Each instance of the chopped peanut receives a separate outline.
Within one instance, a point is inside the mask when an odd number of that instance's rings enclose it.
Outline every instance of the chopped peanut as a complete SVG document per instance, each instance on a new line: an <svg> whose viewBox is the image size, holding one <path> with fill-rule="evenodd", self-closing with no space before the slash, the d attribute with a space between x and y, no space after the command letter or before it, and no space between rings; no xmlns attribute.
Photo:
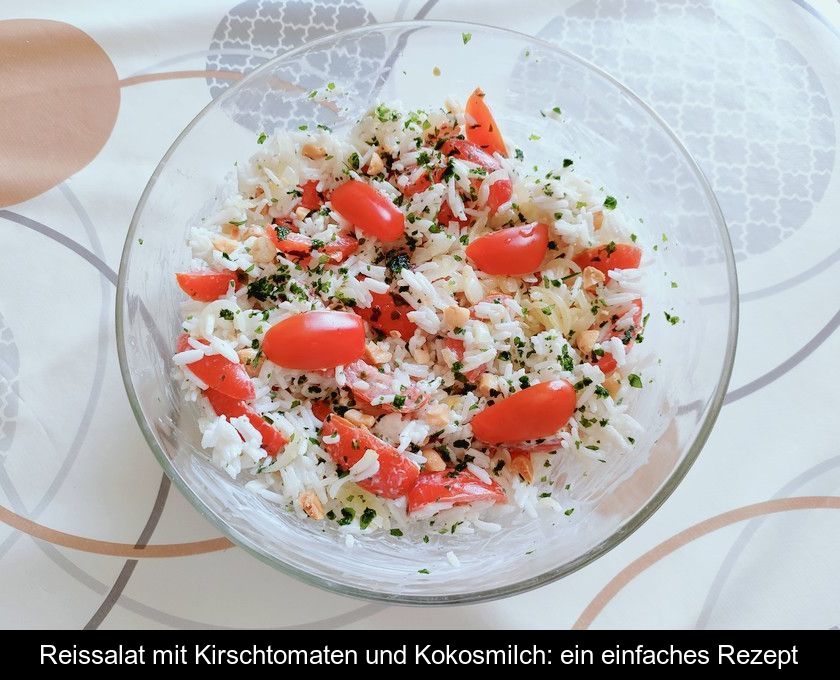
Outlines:
<svg viewBox="0 0 840 680"><path fill-rule="evenodd" d="M212 238L212 243L215 249L228 254L232 253L240 244L236 241L221 235L217 235Z"/></svg>
<svg viewBox="0 0 840 680"><path fill-rule="evenodd" d="M367 359L372 363L376 365L380 365L391 361L393 355L387 349L383 349L376 343L369 340L366 344L366 349L365 354Z"/></svg>
<svg viewBox="0 0 840 680"><path fill-rule="evenodd" d="M253 261L259 264L267 264L273 262L277 253L277 250L271 239L266 236L260 236L254 240L250 248L250 253Z"/></svg>
<svg viewBox="0 0 840 680"><path fill-rule="evenodd" d="M592 266L587 266L583 271L583 289L593 289L596 285L601 284L605 281L605 277L604 273Z"/></svg>
<svg viewBox="0 0 840 680"><path fill-rule="evenodd" d="M366 171L367 175L374 176L380 174L384 168L384 164L382 158L375 152L373 152L368 164Z"/></svg>
<svg viewBox="0 0 840 680"><path fill-rule="evenodd" d="M598 211L593 213L593 224L594 230L598 230L602 227L603 221L603 211Z"/></svg>
<svg viewBox="0 0 840 680"><path fill-rule="evenodd" d="M301 148L301 153L308 158L315 160L321 159L326 156L326 151L323 147L309 143L306 143Z"/></svg>
<svg viewBox="0 0 840 680"><path fill-rule="evenodd" d="M315 492L311 490L306 490L301 493L298 499L302 509L311 518L317 520L322 520L325 516L322 504Z"/></svg>
<svg viewBox="0 0 840 680"><path fill-rule="evenodd" d="M438 472L446 469L446 464L438 452L431 448L427 448L422 451L425 458L425 462L423 467L424 471L433 472Z"/></svg>
<svg viewBox="0 0 840 680"><path fill-rule="evenodd" d="M242 235L243 240L253 236L256 237L264 236L266 233L265 229L261 226L256 225L248 227L246 231Z"/></svg>
<svg viewBox="0 0 840 680"><path fill-rule="evenodd" d="M344 413L344 418L353 424L367 429L371 427L375 424L376 420L373 416L365 414L355 409L350 409Z"/></svg>
<svg viewBox="0 0 840 680"><path fill-rule="evenodd" d="M477 387L477 392L485 397L490 396L492 390L498 390L499 382L498 377L490 373L482 373L479 379Z"/></svg>
<svg viewBox="0 0 840 680"><path fill-rule="evenodd" d="M511 458L511 467L525 482L529 484L533 482L533 468L530 456L528 455L519 455Z"/></svg>
<svg viewBox="0 0 840 680"><path fill-rule="evenodd" d="M451 409L449 405L445 403L439 403L427 407L423 418L426 423L437 428L446 426L449 421L449 417Z"/></svg>
<svg viewBox="0 0 840 680"><path fill-rule="evenodd" d="M303 206L298 206L294 212L295 216L300 220L302 220L306 218L310 211Z"/></svg>
<svg viewBox="0 0 840 680"><path fill-rule="evenodd" d="M259 373L264 360L262 356L257 359L257 351L251 348L244 348L237 351L237 354L247 373L251 377L256 377Z"/></svg>
<svg viewBox="0 0 840 680"><path fill-rule="evenodd" d="M583 354L588 355L592 352L594 345L597 341L599 334L599 330L588 330L580 333L577 337L577 347Z"/></svg>
<svg viewBox="0 0 840 680"><path fill-rule="evenodd" d="M454 306L448 306L443 311L443 320L446 325L451 328L463 328L469 320L470 316L469 310L462 307Z"/></svg>
<svg viewBox="0 0 840 680"><path fill-rule="evenodd" d="M613 398L617 395L620 387L620 380L621 376L618 372L614 372L614 373L607 377L603 383L604 388L608 391Z"/></svg>

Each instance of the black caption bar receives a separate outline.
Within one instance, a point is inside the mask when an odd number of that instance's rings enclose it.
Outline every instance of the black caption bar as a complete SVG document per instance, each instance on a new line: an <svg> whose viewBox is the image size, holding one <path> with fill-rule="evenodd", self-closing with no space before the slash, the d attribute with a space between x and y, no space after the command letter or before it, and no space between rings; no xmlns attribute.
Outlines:
<svg viewBox="0 0 840 680"><path fill-rule="evenodd" d="M773 631L715 632L659 631L618 632L520 631L292 631L153 631L93 633L26 631L4 633L5 647L15 652L15 660L27 667L108 669L138 667L269 667L292 668L333 666L337 667L396 670L405 667L419 668L475 666L539 667L630 670L639 669L664 671L717 668L780 673L816 670L832 662L839 637L834 631L790 632Z"/></svg>

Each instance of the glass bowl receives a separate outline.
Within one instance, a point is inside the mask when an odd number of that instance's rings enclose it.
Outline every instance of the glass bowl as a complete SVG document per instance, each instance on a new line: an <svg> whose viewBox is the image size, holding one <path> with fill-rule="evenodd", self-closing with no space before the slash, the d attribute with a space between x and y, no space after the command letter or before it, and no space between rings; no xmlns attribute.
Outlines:
<svg viewBox="0 0 840 680"><path fill-rule="evenodd" d="M276 58L222 93L187 126L160 162L142 196L127 235L119 275L116 315L120 365L129 398L144 435L164 470L195 507L233 541L272 566L312 584L350 595L398 603L437 604L477 601L511 595L563 577L606 553L641 525L675 489L697 457L718 414L730 376L737 336L737 285L733 255L723 217L708 184L694 160L662 120L627 88L589 63L544 41L510 31L467 23L422 21L369 26L320 39ZM367 539L349 548L334 525L300 520L244 488L245 480L233 481L209 462L201 450L193 405L185 403L171 374L174 339L179 329L181 294L173 275L189 262L186 234L231 188L234 163L254 153L258 132L322 123L340 132L376 101L398 101L408 108L437 107L448 97L462 100L480 84L506 136L536 162L573 158L578 172L609 189L649 249L657 248L648 271L651 288L646 311L651 312L644 342L633 350L646 353L646 378L654 378L632 403L632 412L645 429L624 461L594 472L580 487L577 510L568 521L534 519L491 535L433 536L430 542L388 536ZM445 556L451 549L459 556L461 568L450 566ZM677 324L668 323L664 312L680 317ZM562 115L541 115L560 108ZM327 101L322 93L337 93Z"/></svg>

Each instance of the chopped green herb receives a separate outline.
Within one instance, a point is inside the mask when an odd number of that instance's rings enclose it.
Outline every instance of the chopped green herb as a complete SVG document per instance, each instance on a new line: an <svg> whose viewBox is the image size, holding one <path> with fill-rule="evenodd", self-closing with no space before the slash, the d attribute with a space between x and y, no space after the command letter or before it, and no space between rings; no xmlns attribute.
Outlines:
<svg viewBox="0 0 840 680"><path fill-rule="evenodd" d="M465 45L469 43L472 38L472 33L467 32L463 32L462 35L463 44Z"/></svg>
<svg viewBox="0 0 840 680"><path fill-rule="evenodd" d="M678 288L678 285L676 281L671 281L671 288Z"/></svg>
<svg viewBox="0 0 840 680"><path fill-rule="evenodd" d="M667 321L672 325L676 325L680 321L680 317L675 315L668 314L667 310L664 314L664 315Z"/></svg>
<svg viewBox="0 0 840 680"><path fill-rule="evenodd" d="M257 143L259 144L263 144L266 140L267 139L267 135L265 132L261 132L258 137L257 139Z"/></svg>
<svg viewBox="0 0 840 680"><path fill-rule="evenodd" d="M405 405L406 399L406 395L395 395L393 399L393 406L397 409L401 409Z"/></svg>
<svg viewBox="0 0 840 680"><path fill-rule="evenodd" d="M223 319L227 320L232 321L234 317L233 311L229 309L220 309L219 316Z"/></svg>
<svg viewBox="0 0 840 680"><path fill-rule="evenodd" d="M355 509L351 507L343 507L341 510L342 517L336 522L341 526L345 526L351 524L355 516Z"/></svg>
<svg viewBox="0 0 840 680"><path fill-rule="evenodd" d="M570 159L567 158L563 160L563 167L566 168L572 166L574 161Z"/></svg>
<svg viewBox="0 0 840 680"><path fill-rule="evenodd" d="M595 389L595 393L598 397L603 398L610 396L610 394L608 390L599 384Z"/></svg>
<svg viewBox="0 0 840 680"><path fill-rule="evenodd" d="M572 358L569 354L569 347L567 343L562 348L561 353L560 360L563 370L571 372L574 368L574 362Z"/></svg>
<svg viewBox="0 0 840 680"><path fill-rule="evenodd" d="M532 141L536 141L541 139L542 138L538 135L533 133L529 135L528 139Z"/></svg>
<svg viewBox="0 0 840 680"><path fill-rule="evenodd" d="M326 85L326 89L331 91L335 89L335 87L336 87L334 82L330 82Z"/></svg>
<svg viewBox="0 0 840 680"><path fill-rule="evenodd" d="M574 508L569 508L563 513L567 516L571 516L573 514L574 510Z"/></svg>
<svg viewBox="0 0 840 680"><path fill-rule="evenodd" d="M368 507L366 507L362 514L360 518L360 528L364 530L369 526L372 521L376 516L376 511Z"/></svg>
<svg viewBox="0 0 840 680"><path fill-rule="evenodd" d="M561 114L561 110L559 106L556 106L552 108L552 111L557 114Z"/></svg>
<svg viewBox="0 0 840 680"><path fill-rule="evenodd" d="M423 568L423 569L418 570L418 573L423 574L430 574L430 572L427 568Z"/></svg>
<svg viewBox="0 0 840 680"><path fill-rule="evenodd" d="M603 202L603 206L611 211L617 207L617 198L608 195Z"/></svg>
<svg viewBox="0 0 840 680"><path fill-rule="evenodd" d="M524 160L524 153L521 149L517 148L515 148L515 158L520 161Z"/></svg>
<svg viewBox="0 0 840 680"><path fill-rule="evenodd" d="M404 535L402 531L398 528L395 528L390 530L390 535L397 537L401 537Z"/></svg>
<svg viewBox="0 0 840 680"><path fill-rule="evenodd" d="M630 235L631 241L635 243L636 242L638 237L637 236L635 233L631 233Z"/></svg>

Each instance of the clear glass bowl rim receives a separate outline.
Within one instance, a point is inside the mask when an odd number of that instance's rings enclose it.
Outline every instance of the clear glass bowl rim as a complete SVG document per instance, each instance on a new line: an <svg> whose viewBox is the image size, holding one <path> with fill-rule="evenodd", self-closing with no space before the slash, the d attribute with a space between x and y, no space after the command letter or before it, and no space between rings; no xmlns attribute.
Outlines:
<svg viewBox="0 0 840 680"><path fill-rule="evenodd" d="M722 406L731 377L737 345L739 306L738 285L734 254L724 217L710 184L695 159L666 122L633 91L601 68L571 52L542 39L517 31L474 22L426 19L376 23L327 35L280 54L249 74L203 108L176 138L154 170L139 200L131 221L121 255L115 305L117 347L120 370L133 413L149 446L166 474L192 505L225 536L260 560L284 573L311 585L346 596L403 605L455 605L494 600L525 592L564 577L589 564L617 546L643 525L674 491L693 465L707 440ZM705 411L698 431L682 460L656 494L607 538L573 560L533 577L501 586L452 595L404 596L351 586L302 571L284 562L281 557L267 554L235 531L185 484L160 446L144 415L129 371L123 325L127 266L136 240L134 236L142 213L158 177L181 142L205 115L250 82L283 61L293 59L307 50L356 34L398 28L408 30L423 28L449 28L465 32L493 32L531 43L577 63L613 84L620 92L641 107L672 141L689 166L711 207L716 228L724 249L728 283L729 323L724 360L714 393Z"/></svg>

